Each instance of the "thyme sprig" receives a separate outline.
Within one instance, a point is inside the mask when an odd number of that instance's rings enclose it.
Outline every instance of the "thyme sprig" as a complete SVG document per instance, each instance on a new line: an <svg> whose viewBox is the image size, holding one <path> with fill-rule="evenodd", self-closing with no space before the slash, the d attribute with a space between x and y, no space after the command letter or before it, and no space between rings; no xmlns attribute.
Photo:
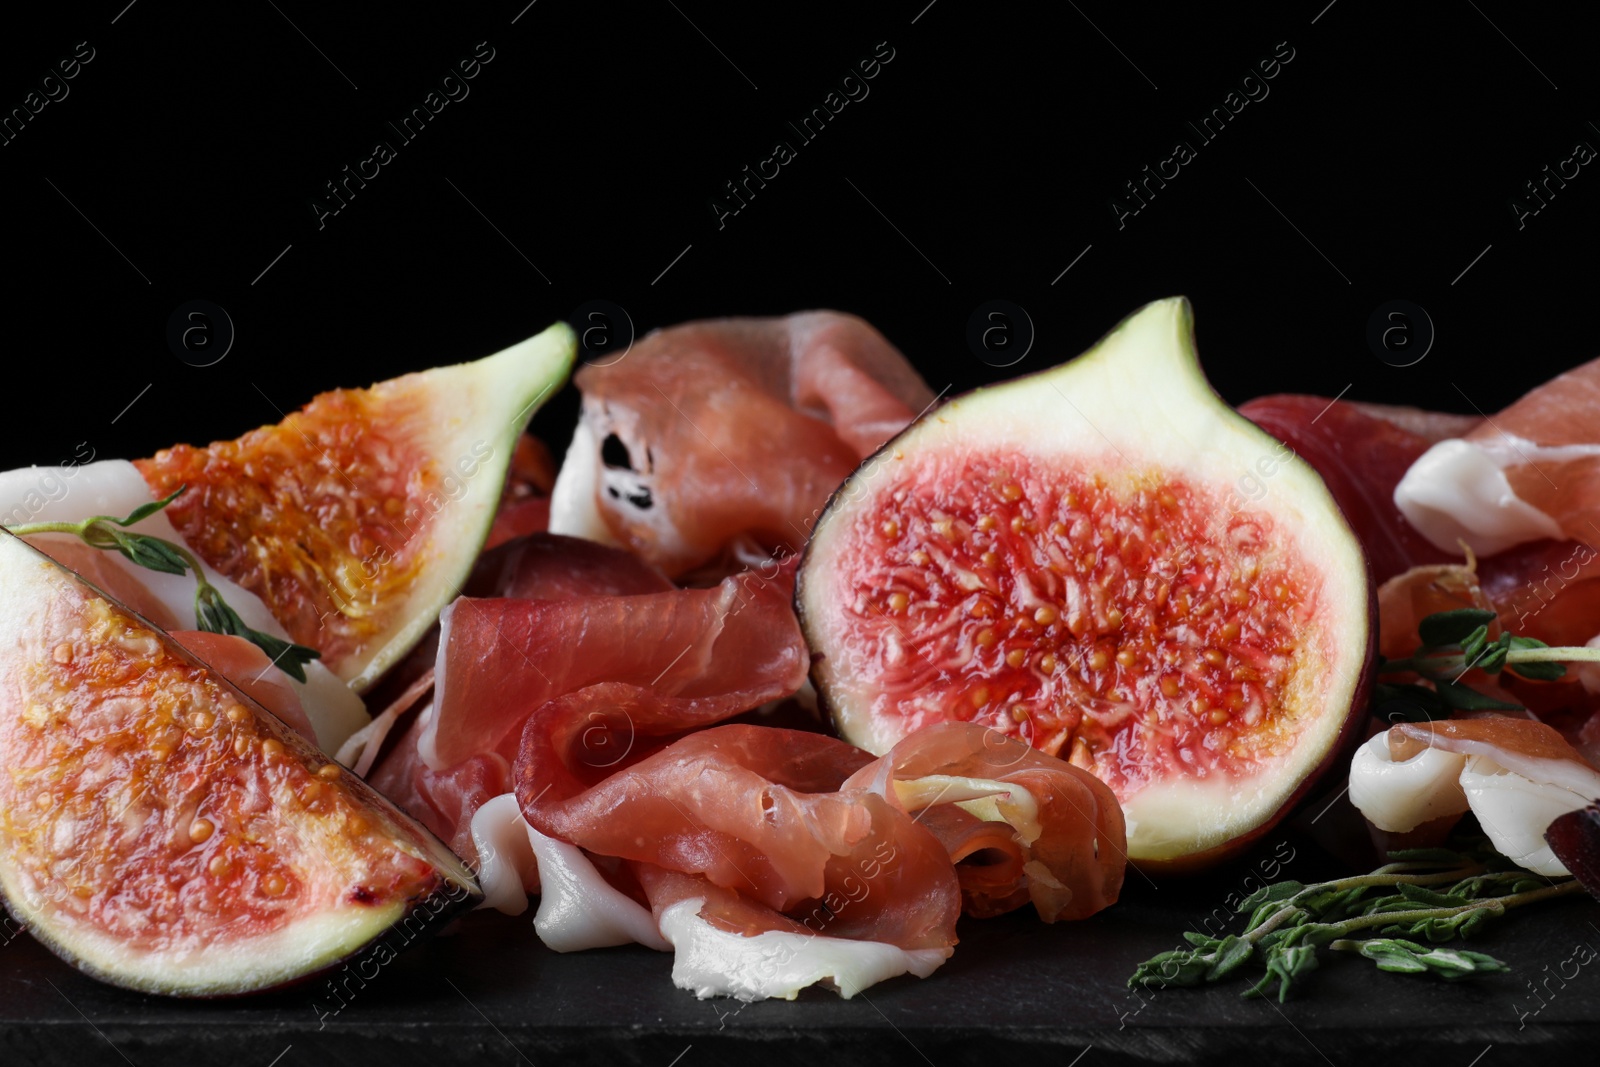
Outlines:
<svg viewBox="0 0 1600 1067"><path fill-rule="evenodd" d="M5 527L16 536L52 533L73 535L95 549L115 550L138 566L157 572L181 576L192 571L196 580L195 609L198 629L242 638L261 648L278 668L299 682L306 682L305 664L320 657L319 651L249 628L206 577L203 567L186 548L155 536L129 531L130 527L169 506L187 487L181 486L166 498L141 505L124 518L105 515L93 516L77 522L38 522Z"/></svg>
<svg viewBox="0 0 1600 1067"><path fill-rule="evenodd" d="M1561 679L1566 672L1562 662L1600 662L1600 649L1584 647L1551 647L1534 638L1501 632L1495 640L1489 640L1489 626L1497 617L1493 611L1467 608L1435 613L1424 618L1417 627L1421 643L1410 656L1395 660L1380 659L1376 668L1379 679L1374 690L1374 705L1389 719L1418 721L1448 717L1455 710L1518 711L1522 706L1483 693L1460 680L1469 670L1478 669L1492 676L1505 670L1524 679L1546 681ZM1382 677L1414 672L1432 686L1406 682L1383 682Z"/></svg>
<svg viewBox="0 0 1600 1067"><path fill-rule="evenodd" d="M1510 909L1582 890L1576 879L1547 880L1513 865L1482 838L1466 851L1427 849L1389 853L1390 862L1368 874L1308 885L1290 880L1267 885L1239 903L1237 912L1251 915L1242 933L1218 938L1188 930L1184 935L1191 947L1161 953L1140 964L1128 980L1129 988L1193 987L1221 981L1253 961L1265 972L1242 994L1246 997L1264 996L1275 986L1281 1003L1301 979L1319 966L1318 948L1354 953L1374 961L1380 971L1425 974L1451 981L1509 970L1503 962L1486 954L1432 945L1470 936Z"/></svg>

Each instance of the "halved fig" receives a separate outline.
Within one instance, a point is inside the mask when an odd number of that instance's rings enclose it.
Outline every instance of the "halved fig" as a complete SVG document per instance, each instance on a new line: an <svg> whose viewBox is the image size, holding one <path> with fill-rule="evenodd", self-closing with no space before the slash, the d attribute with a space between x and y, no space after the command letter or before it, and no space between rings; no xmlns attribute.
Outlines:
<svg viewBox="0 0 1600 1067"><path fill-rule="evenodd" d="M952 719L978 721L1092 771L1113 788L1127 816L1129 858L1172 869L1191 868L1230 854L1274 824L1355 736L1374 642L1372 585L1360 546L1316 472L1217 398L1198 367L1188 302L1178 297L1147 305L1077 360L950 401L889 442L840 488L817 524L801 569L796 602L814 655L813 678L843 737L877 754L922 724Z"/></svg>
<svg viewBox="0 0 1600 1067"><path fill-rule="evenodd" d="M153 993L191 996L240 994L301 980L358 952L404 921L409 938L475 903L480 894L470 871L427 831L159 630L9 533L0 533L0 855L0 895L11 914L56 953L101 980Z"/></svg>
<svg viewBox="0 0 1600 1067"><path fill-rule="evenodd" d="M491 528L517 441L535 410L566 379L575 358L576 342L572 328L559 322L540 334L482 360L405 375L370 387L325 392L281 422L201 449L182 444L135 463L157 499L185 485L189 488L165 513L192 550L214 568L260 598L295 642L320 650L323 664L360 693L419 640L463 583Z"/></svg>

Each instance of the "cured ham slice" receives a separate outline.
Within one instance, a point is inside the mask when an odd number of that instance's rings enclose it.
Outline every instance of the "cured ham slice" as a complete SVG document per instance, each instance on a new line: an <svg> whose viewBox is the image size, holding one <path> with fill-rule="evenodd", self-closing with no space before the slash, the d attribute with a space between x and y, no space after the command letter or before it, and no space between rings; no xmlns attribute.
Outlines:
<svg viewBox="0 0 1600 1067"><path fill-rule="evenodd" d="M416 728L426 722L426 713L400 740L393 755L380 762L369 778L374 787L395 801L447 843L457 855L471 863L477 852L472 833L472 818L489 801L510 791L512 787L511 765L503 756L492 752L478 755L438 772L421 763L416 754ZM530 892L538 887L535 881L528 886Z"/></svg>
<svg viewBox="0 0 1600 1067"><path fill-rule="evenodd" d="M1422 438L1431 444L1447 439L1465 436L1483 424L1484 420L1482 416L1433 411L1417 408L1351 400L1350 406L1367 415L1386 421L1407 432Z"/></svg>
<svg viewBox="0 0 1600 1067"><path fill-rule="evenodd" d="M1318 471L1366 551L1375 580L1381 582L1414 566L1459 560L1459 549L1454 542L1434 543L1413 527L1395 500L1396 485L1432 443L1431 435L1469 425L1458 417L1369 405L1365 406L1313 396L1275 395L1251 400L1237 410L1277 438ZM1245 502L1272 492L1272 474L1283 457L1267 455L1259 461L1255 470L1241 472L1238 488Z"/></svg>
<svg viewBox="0 0 1600 1067"><path fill-rule="evenodd" d="M918 811L957 864L967 913L982 917L1002 914L1031 900L1044 922L1085 918L1117 901L1127 863L1123 811L1109 787L1090 773L989 728L972 723L948 722L918 730L897 744L888 754L847 781L844 789L863 788L894 799L905 811ZM962 861L976 858L983 863L962 865Z"/></svg>
<svg viewBox="0 0 1600 1067"><path fill-rule="evenodd" d="M540 900L534 923L541 940L554 951L563 952L635 943L666 952L672 944L664 938L650 910L611 883L598 869L592 859L579 848L539 833L521 820L537 862L541 887ZM515 802L515 797L502 798Z"/></svg>
<svg viewBox="0 0 1600 1067"><path fill-rule="evenodd" d="M664 936L675 948L674 981L702 996L791 997L809 983L830 984L846 996L888 976L930 973L953 949L958 911L992 916L1032 900L1046 921L1086 917L1115 901L1123 879L1125 838L1121 810L1109 788L1086 772L974 724L950 723L919 731L880 759L824 735L741 724L711 726L661 742L702 721L707 709L626 685L598 685L547 703L527 722L516 767L518 800L533 830L593 854L631 861ZM613 762L611 738L625 731L630 748Z"/></svg>
<svg viewBox="0 0 1600 1067"><path fill-rule="evenodd" d="M1483 591L1500 614L1502 624L1516 633L1537 638L1555 646L1581 645L1600 632L1600 551L1580 541L1545 541L1525 543L1486 559L1480 568Z"/></svg>
<svg viewBox="0 0 1600 1067"><path fill-rule="evenodd" d="M476 861L475 873L485 897L479 907L497 910L512 915L520 915L528 909L528 885L537 889L540 885L536 856L528 835L529 829L513 794L506 793L492 798L484 803L473 813L469 827Z"/></svg>
<svg viewBox="0 0 1600 1067"><path fill-rule="evenodd" d="M478 862L476 874L486 897L480 906L518 915L528 908L528 885L539 890L541 900L533 922L541 940L552 950L564 952L634 943L664 951L672 947L661 935L649 908L612 884L582 850L533 830L523 817L515 796L507 792L484 803L471 818L471 831Z"/></svg>
<svg viewBox="0 0 1600 1067"><path fill-rule="evenodd" d="M794 692L805 679L810 660L788 602L792 580L785 572L773 580L729 578L714 588L622 596L591 596L560 601L460 598L443 612L436 675L435 713L419 734L418 751L430 769L440 770L487 751L515 752L517 733L528 714L550 699L602 682L644 687L695 703L700 713L715 710L711 722Z"/></svg>
<svg viewBox="0 0 1600 1067"><path fill-rule="evenodd" d="M630 860L664 937L675 948L674 982L702 997L721 994L747 999L794 996L804 986L823 981L847 996L894 974L930 974L953 950L962 891L942 842L893 801L866 789L840 790L848 776L873 762L871 755L825 735L740 724L699 729L662 746L663 732L688 726L705 708L628 687L601 685L547 704L529 721L518 763L518 798L533 829L593 854ZM596 716L627 724L634 747L620 769L594 767ZM541 881L548 870L541 855Z"/></svg>
<svg viewBox="0 0 1600 1067"><path fill-rule="evenodd" d="M1378 830L1406 833L1430 821L1471 810L1496 848L1513 861L1537 873L1549 876L1569 874L1544 841L1545 828L1559 815L1588 806L1600 795L1600 772L1588 764L1552 727L1527 718L1485 716L1469 719L1400 724L1368 741L1358 750L1351 767L1349 797L1356 807Z"/></svg>
<svg viewBox="0 0 1600 1067"><path fill-rule="evenodd" d="M699 877L638 865L662 935L674 950L673 983L703 999L720 995L747 1001L769 998L795 999L800 990L816 983L835 990L846 1000L875 983L907 973L926 978L952 954L949 947L906 949L890 943L820 935L804 925L762 908Z"/></svg>
<svg viewBox="0 0 1600 1067"><path fill-rule="evenodd" d="M463 591L471 597L494 597L529 600L567 600L589 596L629 596L673 590L672 583L632 553L605 547L586 540L547 533L535 533L486 552L477 563Z"/></svg>
<svg viewBox="0 0 1600 1067"><path fill-rule="evenodd" d="M1419 643L1418 624L1430 614L1469 607L1496 612L1489 636L1492 641L1503 631L1537 639L1553 646L1581 646L1595 642L1600 619L1600 554L1580 543L1540 541L1521 546L1466 566L1447 564L1416 567L1383 583L1378 590L1380 653L1392 660L1408 656ZM1600 721L1594 718L1600 706L1600 670L1587 664L1569 668L1564 679L1534 682L1504 671L1492 681L1476 675L1470 685L1499 699L1519 703L1562 732L1588 758L1600 750Z"/></svg>
<svg viewBox="0 0 1600 1067"><path fill-rule="evenodd" d="M1481 587L1474 567L1454 564L1438 564L1412 568L1387 580L1379 586L1377 596L1379 615L1379 653L1387 659L1401 659L1410 655L1420 643L1419 625L1427 616L1440 612L1466 609L1495 610L1494 604ZM1497 630L1489 635L1491 640L1498 638Z"/></svg>
<svg viewBox="0 0 1600 1067"><path fill-rule="evenodd" d="M728 319L694 323L652 332L616 363L582 368L574 379L584 395L581 420L552 497L551 530L623 545L675 577L731 557L748 560L798 551L828 496L863 459L934 401L934 396L900 353L872 327L853 316L821 311L767 319Z"/></svg>
<svg viewBox="0 0 1600 1067"><path fill-rule="evenodd" d="M828 936L884 942L906 949L951 948L961 901L957 880L941 842L896 805L866 790L837 791L847 777L872 759L859 749L823 735L744 725L719 726L690 733L638 760L611 774L592 766L591 715L598 710L627 721L638 742L685 720L684 702L640 693L624 705L618 702L623 687L600 686L545 706L528 723L517 768L517 791L525 816L536 830L593 852L696 875L772 912L787 913L792 921Z"/></svg>
<svg viewBox="0 0 1600 1067"><path fill-rule="evenodd" d="M590 595L622 596L671 590L674 586L662 575L630 553L577 538L537 532L486 550L479 558L462 590L465 596L481 598L507 597L534 600L563 600ZM367 694L371 707L402 714L420 698L432 693L432 678L438 656L440 626L436 623L416 647ZM368 737L387 732L386 726L368 733ZM359 752L368 738L363 738L352 751Z"/></svg>
<svg viewBox="0 0 1600 1067"><path fill-rule="evenodd" d="M445 614L446 636L437 646L434 670L439 680L431 706L402 725L373 766L370 781L469 859L477 853L471 820L485 804L513 789L511 769L526 720L541 705L604 682L626 693L650 691L669 696L686 710L667 732L715 722L793 694L803 683L810 660L791 610L792 568L732 577L713 589L676 590L657 572L626 552L571 538L542 534L487 552L474 574L472 589L542 599L462 598ZM614 721L599 710L585 724L597 771L643 753L650 741L635 741L629 729L607 730ZM536 891L539 882L530 876L524 888Z"/></svg>
<svg viewBox="0 0 1600 1067"><path fill-rule="evenodd" d="M1417 459L1395 490L1395 502L1422 534L1441 547L1463 540L1485 556L1525 542L1547 539L1600 543L1600 438L1594 414L1600 410L1600 359L1567 372L1538 387L1460 439L1439 442Z"/></svg>

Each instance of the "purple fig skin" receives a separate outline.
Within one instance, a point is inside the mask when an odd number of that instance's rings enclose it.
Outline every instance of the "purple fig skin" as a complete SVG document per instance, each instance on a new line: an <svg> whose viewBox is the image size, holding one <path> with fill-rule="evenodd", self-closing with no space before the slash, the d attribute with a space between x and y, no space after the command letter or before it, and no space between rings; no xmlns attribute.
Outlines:
<svg viewBox="0 0 1600 1067"><path fill-rule="evenodd" d="M1600 900L1600 799L1588 807L1570 812L1556 818L1547 829L1544 836L1555 855L1591 894Z"/></svg>

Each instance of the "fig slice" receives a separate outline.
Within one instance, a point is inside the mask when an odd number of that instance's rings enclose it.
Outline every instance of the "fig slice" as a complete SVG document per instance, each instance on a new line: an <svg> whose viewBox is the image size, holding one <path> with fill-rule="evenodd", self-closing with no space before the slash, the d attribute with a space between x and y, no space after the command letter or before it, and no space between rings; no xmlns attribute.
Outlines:
<svg viewBox="0 0 1600 1067"><path fill-rule="evenodd" d="M319 650L322 664L360 694L419 641L459 591L490 532L518 440L535 411L565 381L576 357L576 334L559 322L531 338L477 361L403 375L366 388L327 391L281 421L202 448L179 444L134 463L156 500L188 487L164 513L195 555L258 597L294 641Z"/></svg>
<svg viewBox="0 0 1600 1067"><path fill-rule="evenodd" d="M1375 639L1373 588L1361 547L1316 471L1228 406L1209 387L1194 352L1190 305L1176 297L1147 305L1074 361L952 400L924 416L862 465L837 491L815 528L801 568L796 602L814 658L813 681L844 738L878 754L921 725L951 719L976 721L1092 771L1112 787L1127 816L1129 859L1169 869L1195 868L1232 853L1273 825L1356 738Z"/></svg>
<svg viewBox="0 0 1600 1067"><path fill-rule="evenodd" d="M10 913L58 955L103 981L153 993L193 996L241 994L302 980L357 953L402 921L412 937L475 903L480 894L471 872L430 833L162 632L11 534L0 534L0 877L0 895Z"/></svg>

